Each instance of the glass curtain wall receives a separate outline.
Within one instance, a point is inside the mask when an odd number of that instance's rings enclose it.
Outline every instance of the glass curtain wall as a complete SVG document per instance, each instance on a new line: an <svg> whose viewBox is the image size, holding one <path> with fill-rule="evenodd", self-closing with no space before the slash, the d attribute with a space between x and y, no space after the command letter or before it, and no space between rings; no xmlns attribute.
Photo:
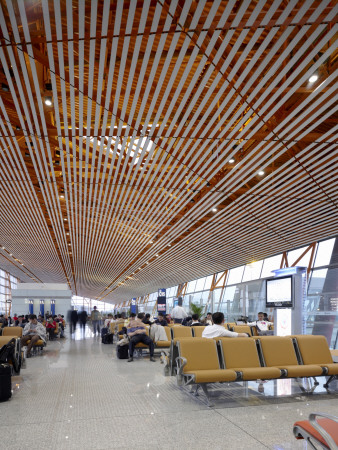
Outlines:
<svg viewBox="0 0 338 450"><path fill-rule="evenodd" d="M0 314L12 314L11 308L11 304L7 301L11 299L11 293L12 289L16 289L17 287L18 279L5 271L0 269Z"/></svg>
<svg viewBox="0 0 338 450"><path fill-rule="evenodd" d="M274 256L229 270L225 282L225 287L217 287L210 292L213 275L188 282L186 288L183 305L189 313L191 301L200 305L206 305L209 299L208 311L214 312L219 311L224 312L226 322L232 322L242 315L248 316L252 320L256 319L258 311L265 311L266 294L266 278L273 276L273 270L292 265L297 262L297 266L308 267L312 260L312 264L309 273L305 318L306 322L306 329L308 334L324 334L333 348L338 348L338 239L333 238L320 242L313 247L307 246ZM178 285L166 289L167 299L167 310L170 312L174 305L178 290ZM152 313L156 304L157 292L149 295L149 302L143 305L144 311ZM272 317L273 311L266 311ZM222 272L216 278L220 279Z"/></svg>

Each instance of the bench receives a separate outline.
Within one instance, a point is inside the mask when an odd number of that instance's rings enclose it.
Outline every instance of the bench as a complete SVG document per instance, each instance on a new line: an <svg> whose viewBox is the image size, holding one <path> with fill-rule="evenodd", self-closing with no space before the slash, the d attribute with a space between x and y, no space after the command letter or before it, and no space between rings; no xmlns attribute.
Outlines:
<svg viewBox="0 0 338 450"><path fill-rule="evenodd" d="M238 377L237 373L233 370L221 369L215 340L204 338L195 338L191 339L183 339L177 342L179 355L176 359L177 365L177 385L183 386L197 384L195 392L197 395L198 387L202 388L208 400L208 406L210 406L209 397L207 387L208 383L235 381Z"/></svg>
<svg viewBox="0 0 338 450"><path fill-rule="evenodd" d="M176 361L176 372L178 384L204 384L203 389L207 396L206 384L219 382L212 372L197 372L201 370L209 370L209 357L205 349L207 345L213 347L217 341L219 351L217 355L218 361L217 369L226 371L230 370L236 373L236 377L232 380L222 380L226 381L251 381L259 379L271 380L276 379L313 377L317 383L315 376L325 376L336 377L338 372L338 364L333 364L331 354L324 336L301 336L288 337L268 336L249 338L234 338L220 337L212 339L182 337L172 341L171 366L170 374L174 375L173 361ZM215 355L211 352L210 361L212 370L216 370ZM208 340L213 344L204 344ZM296 354L299 347L299 355Z"/></svg>
<svg viewBox="0 0 338 450"><path fill-rule="evenodd" d="M284 371L284 376L288 378L311 377L321 376L325 373L320 365L316 364L303 364L297 358L294 345L294 341L291 337L269 336L265 336L264 339L260 338L255 340L261 348L264 365L268 367L277 367Z"/></svg>

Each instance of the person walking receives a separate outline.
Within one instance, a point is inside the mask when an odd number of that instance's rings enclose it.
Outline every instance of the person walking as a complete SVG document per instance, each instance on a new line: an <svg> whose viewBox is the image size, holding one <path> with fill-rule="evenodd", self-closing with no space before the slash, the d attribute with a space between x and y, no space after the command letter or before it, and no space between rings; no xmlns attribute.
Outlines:
<svg viewBox="0 0 338 450"><path fill-rule="evenodd" d="M100 334L100 327L101 315L96 306L94 306L94 308L92 312L91 313L91 319L93 327L93 331L95 337L96 333L97 332L99 336Z"/></svg>
<svg viewBox="0 0 338 450"><path fill-rule="evenodd" d="M79 319L80 327L83 333L85 330L85 328L88 316L87 312L83 309L78 315Z"/></svg>

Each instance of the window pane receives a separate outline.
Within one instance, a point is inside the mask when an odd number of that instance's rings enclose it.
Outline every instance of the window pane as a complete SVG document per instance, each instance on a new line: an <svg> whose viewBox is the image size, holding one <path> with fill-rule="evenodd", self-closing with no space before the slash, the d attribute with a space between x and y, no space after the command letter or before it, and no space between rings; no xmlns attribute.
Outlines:
<svg viewBox="0 0 338 450"><path fill-rule="evenodd" d="M204 286L206 278L204 277L199 279L198 279L196 283L195 292L202 291L204 288Z"/></svg>
<svg viewBox="0 0 338 450"><path fill-rule="evenodd" d="M244 268L246 266L241 266L230 270L227 284L230 285L239 283L243 280L242 279Z"/></svg>
<svg viewBox="0 0 338 450"><path fill-rule="evenodd" d="M280 254L269 258L266 258L264 261L262 270L261 274L261 278L264 278L273 276L272 270L276 270L280 268L280 266L282 258L282 254Z"/></svg>
<svg viewBox="0 0 338 450"><path fill-rule="evenodd" d="M257 261L246 265L243 277L243 282L246 281L256 280L260 278L261 268L262 270L263 261L261 260L262 261Z"/></svg>
<svg viewBox="0 0 338 450"><path fill-rule="evenodd" d="M291 267L297 260L307 248L307 246L291 251L287 252L289 266ZM309 250L302 258L297 264L297 266L300 266L307 267L309 263L311 255L311 250Z"/></svg>
<svg viewBox="0 0 338 450"><path fill-rule="evenodd" d="M211 275L207 277L205 282L204 289L204 290L208 290L209 291L210 289L213 277L213 275Z"/></svg>
<svg viewBox="0 0 338 450"><path fill-rule="evenodd" d="M320 242L318 245L316 257L314 267L318 267L328 265L330 262L331 257L333 248L335 242L335 238Z"/></svg>
<svg viewBox="0 0 338 450"><path fill-rule="evenodd" d="M195 292L196 280L192 280L194 281L190 281L188 284L187 289L187 293L191 293Z"/></svg>

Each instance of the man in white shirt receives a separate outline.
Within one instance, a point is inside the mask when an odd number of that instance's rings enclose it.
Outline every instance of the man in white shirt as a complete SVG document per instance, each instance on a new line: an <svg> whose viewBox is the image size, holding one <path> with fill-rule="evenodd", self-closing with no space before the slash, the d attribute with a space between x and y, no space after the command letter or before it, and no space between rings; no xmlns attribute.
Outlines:
<svg viewBox="0 0 338 450"><path fill-rule="evenodd" d="M204 338L225 337L229 337L233 338L238 337L248 337L247 333L242 333L232 332L228 330L223 326L224 320L224 314L220 312L217 312L212 315L212 319L214 324L210 326L210 325L206 327L203 331L202 336Z"/></svg>
<svg viewBox="0 0 338 450"><path fill-rule="evenodd" d="M264 319L264 314L263 312L259 312L258 315L258 320L253 322L248 322L247 325L256 327L258 332L265 332L269 331L269 327L273 325L273 323L268 321Z"/></svg>
<svg viewBox="0 0 338 450"><path fill-rule="evenodd" d="M174 323L182 323L182 320L188 316L186 312L182 306L183 301L182 297L178 297L178 305L172 309L171 315L174 321Z"/></svg>

